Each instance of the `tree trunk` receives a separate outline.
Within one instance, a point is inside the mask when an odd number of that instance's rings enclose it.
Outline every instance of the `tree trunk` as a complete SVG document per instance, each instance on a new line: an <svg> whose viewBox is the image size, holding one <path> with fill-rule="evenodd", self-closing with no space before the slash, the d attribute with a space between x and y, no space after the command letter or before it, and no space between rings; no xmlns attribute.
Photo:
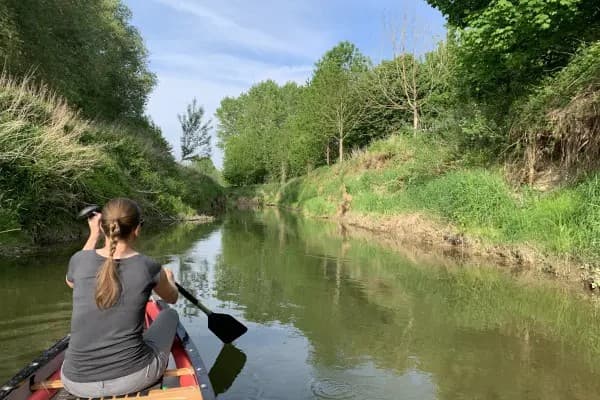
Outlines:
<svg viewBox="0 0 600 400"><path fill-rule="evenodd" d="M420 123L419 116L419 111L417 106L415 103L415 106L413 108L413 124L414 134L416 135L417 132L419 128L419 121Z"/></svg>
<svg viewBox="0 0 600 400"><path fill-rule="evenodd" d="M330 164L330 145L331 144L327 143L326 150L326 160L328 167Z"/></svg>
<svg viewBox="0 0 600 400"><path fill-rule="evenodd" d="M343 153L344 155L343 148L343 137L340 136L339 141L338 139L339 145L339 163L342 164L343 162Z"/></svg>

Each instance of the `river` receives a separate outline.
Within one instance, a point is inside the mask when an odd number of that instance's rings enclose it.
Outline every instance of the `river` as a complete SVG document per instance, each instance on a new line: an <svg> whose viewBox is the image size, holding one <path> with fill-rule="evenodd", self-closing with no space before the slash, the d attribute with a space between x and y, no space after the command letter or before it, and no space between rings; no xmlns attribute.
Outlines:
<svg viewBox="0 0 600 400"><path fill-rule="evenodd" d="M200 350L221 399L524 399L588 399L600 397L600 369L596 361L600 351L600 329L597 307L589 302L550 282L534 284L496 268L453 265L447 261L381 247L365 239L348 237L334 224L300 218L273 210L261 212L234 213L215 224L171 227L158 233L147 233L138 248L172 268L177 278L216 311L230 313L248 325L249 331L235 343L235 348L224 348L207 329L205 315L182 299L175 307ZM42 255L0 260L0 382L5 380L68 331L71 297L64 282L67 260L78 245L73 244Z"/></svg>

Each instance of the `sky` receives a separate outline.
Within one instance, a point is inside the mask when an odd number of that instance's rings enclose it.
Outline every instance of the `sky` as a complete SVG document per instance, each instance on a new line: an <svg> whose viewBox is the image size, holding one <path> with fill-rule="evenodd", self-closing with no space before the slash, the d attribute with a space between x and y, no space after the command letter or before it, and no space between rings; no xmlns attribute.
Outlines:
<svg viewBox="0 0 600 400"><path fill-rule="evenodd" d="M423 0L293 0L223 0L219 1L191 0L123 0L132 12L132 23L140 32L149 51L150 69L157 75L158 83L151 93L146 112L162 130L164 136L171 144L176 158L180 156L180 127L177 117L195 97L203 107L214 128L219 123L213 115L223 97L238 96L260 81L271 79L281 84L292 81L302 84L309 79L315 62L328 50L341 41L347 40L353 43L376 63L383 59L390 58L393 53L390 39L393 32L405 31L410 39L406 49L420 54L433 48L445 35L444 18ZM213 160L218 168L222 166L223 153L217 148L213 130Z"/></svg>

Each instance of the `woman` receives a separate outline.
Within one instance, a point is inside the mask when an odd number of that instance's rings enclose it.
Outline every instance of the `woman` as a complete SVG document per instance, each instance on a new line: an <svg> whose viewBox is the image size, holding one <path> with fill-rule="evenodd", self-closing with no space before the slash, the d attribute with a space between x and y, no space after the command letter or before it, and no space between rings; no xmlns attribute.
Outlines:
<svg viewBox="0 0 600 400"><path fill-rule="evenodd" d="M73 289L73 306L70 341L61 372L61 378L66 389L73 395L84 398L122 395L138 391L154 384L163 374L168 362L169 353L175 334L178 318L177 313L171 309L162 311L147 331L143 333L145 307L152 290L170 304L177 302L178 294L172 272L150 258L133 250L132 245L140 233L143 222L139 206L133 200L118 198L107 202L102 211L89 219L90 236L83 249L71 257L65 282ZM106 239L104 247L96 250L95 246L102 233Z"/></svg>

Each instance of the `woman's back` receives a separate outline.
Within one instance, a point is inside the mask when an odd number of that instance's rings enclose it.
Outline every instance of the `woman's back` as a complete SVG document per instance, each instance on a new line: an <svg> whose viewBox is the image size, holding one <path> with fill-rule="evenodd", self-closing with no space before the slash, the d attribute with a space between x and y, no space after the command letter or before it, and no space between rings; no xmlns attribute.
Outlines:
<svg viewBox="0 0 600 400"><path fill-rule="evenodd" d="M106 260L94 250L83 250L74 254L69 263L67 279L74 284L73 301L73 311L71 325L71 336L63 367L63 374L74 382L92 382L112 379L124 376L146 367L153 358L155 353L143 340L144 310L148 299L160 276L161 266L153 260L141 254L118 260L118 272L121 288L118 300L112 307L101 309L96 305L95 292L98 271Z"/></svg>

